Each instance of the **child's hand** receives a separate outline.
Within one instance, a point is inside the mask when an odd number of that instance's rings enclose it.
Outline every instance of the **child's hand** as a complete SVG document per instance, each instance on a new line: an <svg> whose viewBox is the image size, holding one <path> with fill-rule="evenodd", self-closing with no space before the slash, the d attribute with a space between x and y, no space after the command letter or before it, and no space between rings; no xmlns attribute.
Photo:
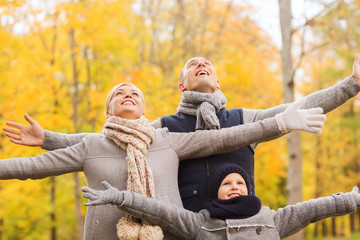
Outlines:
<svg viewBox="0 0 360 240"><path fill-rule="evenodd" d="M360 204L360 199L359 188L356 186L354 186L352 190L352 194L353 192L356 197L356 203L358 207Z"/></svg>
<svg viewBox="0 0 360 240"><path fill-rule="evenodd" d="M124 199L124 195L123 192L110 185L108 182L104 181L102 183L106 190L104 191L100 190L96 190L89 187L83 187L82 189L83 193L83 197L89 199L89 203L84 203L85 206L90 206L108 204L120 205L122 204Z"/></svg>

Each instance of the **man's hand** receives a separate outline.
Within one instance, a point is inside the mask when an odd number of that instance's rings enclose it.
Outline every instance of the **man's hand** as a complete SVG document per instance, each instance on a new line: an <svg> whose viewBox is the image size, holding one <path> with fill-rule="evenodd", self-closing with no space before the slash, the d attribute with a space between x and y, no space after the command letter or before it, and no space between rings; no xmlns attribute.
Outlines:
<svg viewBox="0 0 360 240"><path fill-rule="evenodd" d="M17 144L28 146L40 146L42 145L45 138L45 134L43 128L34 120L29 116L25 113L24 115L25 120L31 125L24 125L9 121L6 122L6 124L11 127L4 127L2 128L5 133L6 136L9 137L10 141Z"/></svg>
<svg viewBox="0 0 360 240"><path fill-rule="evenodd" d="M353 72L352 74L356 82L360 85L360 67L359 62L360 64L360 58L358 54L355 55L355 60L353 66Z"/></svg>

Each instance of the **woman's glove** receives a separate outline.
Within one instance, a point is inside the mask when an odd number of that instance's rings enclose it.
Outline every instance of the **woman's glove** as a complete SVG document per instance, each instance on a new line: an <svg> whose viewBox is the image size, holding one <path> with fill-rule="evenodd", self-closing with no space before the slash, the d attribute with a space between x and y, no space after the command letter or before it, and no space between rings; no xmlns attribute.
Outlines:
<svg viewBox="0 0 360 240"><path fill-rule="evenodd" d="M323 109L319 107L315 108L303 109L299 109L304 105L305 99L303 98L293 103L283 112L276 115L275 116L276 121L278 126L281 133L287 133L293 131L300 130L319 135L321 134L321 130L324 125L323 121L327 118L323 113Z"/></svg>
<svg viewBox="0 0 360 240"><path fill-rule="evenodd" d="M119 191L119 190L112 186L107 182L103 180L102 184L105 188L107 190L101 191L103 190L96 190L89 187L83 187L82 189L83 193L83 197L87 198L89 201L88 203L84 203L85 206L90 206L107 204L120 205L123 203L124 199L124 195L123 191Z"/></svg>

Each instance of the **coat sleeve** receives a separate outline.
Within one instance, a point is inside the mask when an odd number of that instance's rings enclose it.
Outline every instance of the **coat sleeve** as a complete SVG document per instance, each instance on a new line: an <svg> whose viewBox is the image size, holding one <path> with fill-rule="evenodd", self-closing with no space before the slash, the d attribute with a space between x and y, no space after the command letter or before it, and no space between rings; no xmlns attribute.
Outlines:
<svg viewBox="0 0 360 240"><path fill-rule="evenodd" d="M159 225L163 230L166 230L178 236L182 239L195 239L205 219L204 215L200 213L195 213L191 211L185 209L172 204L165 203L155 199L146 197L146 196L137 193L124 191L124 201L120 207L119 205L119 209L131 215L139 218L144 219L155 225Z"/></svg>
<svg viewBox="0 0 360 240"><path fill-rule="evenodd" d="M270 118L264 120L242 125L235 126L230 128L223 128L219 130L203 130L187 133L177 133L171 132L167 134L169 144L178 155L180 160L209 156L215 154L219 154L233 151L243 146L253 143L266 141L276 136L280 136L281 134L277 124L275 118Z"/></svg>
<svg viewBox="0 0 360 240"><path fill-rule="evenodd" d="M308 224L316 222L325 218L338 216L347 214L356 211L357 205L360 200L359 193L349 192L347 193L342 193L334 194L331 196L318 198L288 206L278 209L274 214L274 219L275 225L279 232L280 238L284 238L293 234L297 232L307 226Z"/></svg>
<svg viewBox="0 0 360 240"><path fill-rule="evenodd" d="M89 133L71 134L67 134L54 132L45 130L45 138L42 146L41 147L42 149L52 151L50 150L54 150L64 148L71 146L72 146L81 142L83 138L89 135L96 134L94 133Z"/></svg>
<svg viewBox="0 0 360 240"><path fill-rule="evenodd" d="M83 167L85 162L86 154L86 146L85 141L68 148L56 150L57 151L46 152L40 155L33 157L28 157L16 158L0 160L0 179L18 179L22 180L31 179L39 179L51 176L55 176L67 173L83 171Z"/></svg>
<svg viewBox="0 0 360 240"><path fill-rule="evenodd" d="M335 85L326 89L320 90L306 96L305 99L304 109L311 108L319 107L323 108L325 114L331 111L340 106L353 97L357 95L360 90L360 86L351 75L344 80L341 81ZM244 109L244 122L247 123L265 119L274 116L279 113L285 110L289 106L289 102L269 109L264 110Z"/></svg>

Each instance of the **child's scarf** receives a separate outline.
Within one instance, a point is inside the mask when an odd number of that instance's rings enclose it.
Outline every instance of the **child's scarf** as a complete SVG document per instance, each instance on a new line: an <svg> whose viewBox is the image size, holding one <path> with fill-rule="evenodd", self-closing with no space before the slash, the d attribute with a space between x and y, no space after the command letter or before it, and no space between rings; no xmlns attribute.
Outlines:
<svg viewBox="0 0 360 240"><path fill-rule="evenodd" d="M226 200L222 200L214 198L204 203L204 207L209 211L211 217L220 219L224 220L229 219L242 219L254 216L260 211L261 207L261 200L257 197L253 195L246 196L240 196L230 199Z"/></svg>
<svg viewBox="0 0 360 240"><path fill-rule="evenodd" d="M155 198L155 191L154 182L151 170L146 160L146 154L155 136L155 130L144 116L136 120L125 119L115 116L110 116L104 126L103 132L106 136L114 141L118 145L127 152L128 173L127 184L127 191L137 192L151 198ZM117 226L118 230L118 237L123 240L148 240L163 239L163 234L161 228L158 226L152 226L148 223L135 218L127 214L126 217L121 219L120 220ZM142 221L142 225L138 223Z"/></svg>
<svg viewBox="0 0 360 240"><path fill-rule="evenodd" d="M217 113L223 108L225 108L227 100L223 93L219 89L213 93L203 93L192 91L184 91L181 97L181 101L176 111L186 114L194 116L197 118L196 125L196 130L202 130L219 129L220 127L219 118L218 120Z"/></svg>

